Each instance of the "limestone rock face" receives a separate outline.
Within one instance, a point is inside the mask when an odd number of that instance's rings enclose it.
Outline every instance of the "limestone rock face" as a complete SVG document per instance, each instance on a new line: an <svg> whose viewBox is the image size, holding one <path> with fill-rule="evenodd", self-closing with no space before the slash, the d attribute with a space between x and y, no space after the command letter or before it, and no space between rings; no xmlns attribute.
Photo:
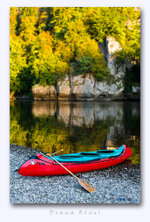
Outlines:
<svg viewBox="0 0 150 222"><path fill-rule="evenodd" d="M58 99L61 100L69 100L69 99L71 95L71 89L69 80L69 76L67 74L65 78L64 79L64 80L58 82L58 92L59 94Z"/></svg>
<svg viewBox="0 0 150 222"><path fill-rule="evenodd" d="M72 80L72 92L74 96L77 100L85 100L83 99L90 100L98 100L101 98L107 98L111 97L115 98L118 96L122 95L124 88L123 81L121 80L119 80L114 83L109 85L106 81L102 81L100 82L96 81L94 77L90 75L86 75L85 79L83 75L78 75L80 76L73 77Z"/></svg>
<svg viewBox="0 0 150 222"><path fill-rule="evenodd" d="M50 86L42 87L44 86L35 85L32 90L33 96L34 96L34 100L57 100L55 99L62 100L101 100L102 98L109 99L115 99L123 94L124 89L123 80L121 79L116 78L116 79L115 83L109 84L105 81L96 81L94 77L95 76L93 76L89 74L85 76L83 75L73 76L69 79L68 75L65 76L64 80L58 82L58 93L56 90L54 86ZM57 92L58 96L57 98Z"/></svg>
<svg viewBox="0 0 150 222"><path fill-rule="evenodd" d="M118 68L116 64L116 57L113 55L117 52L122 51L122 47L118 41L113 37L112 36L108 36L105 43L100 43L99 46L100 49L106 59L108 67L109 67L110 71L111 74L114 75L118 76L120 78L124 76L125 74L125 70L127 66L129 69L131 64L124 64L122 65Z"/></svg>
<svg viewBox="0 0 150 222"><path fill-rule="evenodd" d="M132 86L132 93L140 93L140 87L138 86Z"/></svg>
<svg viewBox="0 0 150 222"><path fill-rule="evenodd" d="M117 68L115 64L115 62L116 58L113 56L115 52L122 51L122 48L119 42L116 41L115 38L114 38L110 36L108 36L106 40L107 48L107 53L108 51L107 56L108 66L110 69L110 71L112 75L119 74L122 76L124 76L125 71L125 67L123 66L120 67L118 71Z"/></svg>
<svg viewBox="0 0 150 222"><path fill-rule="evenodd" d="M50 96L51 99L56 99L57 97L57 95L56 90L54 86L49 86Z"/></svg>
<svg viewBox="0 0 150 222"><path fill-rule="evenodd" d="M37 84L38 85L34 85L33 89L32 87L32 91L34 98L34 100L41 100L56 99L57 97L56 90L54 86L41 86Z"/></svg>
<svg viewBox="0 0 150 222"><path fill-rule="evenodd" d="M120 81L116 81L116 83L112 84L108 85L110 84L107 84L107 82L97 82L95 85L95 93L97 98L100 97L104 96L105 97L114 97L114 98L121 95L123 93L124 89L123 81L121 79Z"/></svg>
<svg viewBox="0 0 150 222"><path fill-rule="evenodd" d="M89 100L94 98L95 96L94 89L94 85L95 81L93 76L88 75L87 74L85 78L83 75L78 75L80 76L76 76L72 77L72 93L76 99L82 100L83 99L89 99Z"/></svg>

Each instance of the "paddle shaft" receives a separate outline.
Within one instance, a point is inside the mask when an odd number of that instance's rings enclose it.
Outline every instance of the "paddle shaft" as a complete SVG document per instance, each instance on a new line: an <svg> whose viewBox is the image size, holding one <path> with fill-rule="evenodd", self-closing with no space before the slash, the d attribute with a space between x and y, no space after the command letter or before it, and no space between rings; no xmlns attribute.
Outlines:
<svg viewBox="0 0 150 222"><path fill-rule="evenodd" d="M52 155L53 155L61 151L63 151L63 149L60 150L55 152L50 154L50 153L45 154L49 156Z"/></svg>
<svg viewBox="0 0 150 222"><path fill-rule="evenodd" d="M79 178L76 176L69 170L63 165L54 158L53 157L53 156L49 154L50 157L60 165L70 174L75 178L78 180Z"/></svg>

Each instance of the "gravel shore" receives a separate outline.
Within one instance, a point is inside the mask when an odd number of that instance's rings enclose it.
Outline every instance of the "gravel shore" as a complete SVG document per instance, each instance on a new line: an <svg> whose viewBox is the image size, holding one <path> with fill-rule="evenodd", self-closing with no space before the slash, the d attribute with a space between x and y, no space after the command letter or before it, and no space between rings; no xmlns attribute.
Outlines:
<svg viewBox="0 0 150 222"><path fill-rule="evenodd" d="M33 154L37 153L37 151L30 148L26 148L22 146L19 146L11 144L10 147L10 203L15 204L81 204L139 204L141 196L140 183L140 165L130 165L127 160L123 163L106 169L83 173L78 173L77 176L87 182L95 188L98 192L90 193L86 192L78 183L72 176L68 175L63 176L29 177L24 177L20 175L15 170L26 160Z"/></svg>

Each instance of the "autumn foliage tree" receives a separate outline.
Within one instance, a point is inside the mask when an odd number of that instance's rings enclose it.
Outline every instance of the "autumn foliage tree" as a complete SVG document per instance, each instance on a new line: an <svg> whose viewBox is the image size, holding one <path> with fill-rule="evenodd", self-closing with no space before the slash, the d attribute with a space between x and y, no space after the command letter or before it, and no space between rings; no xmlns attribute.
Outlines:
<svg viewBox="0 0 150 222"><path fill-rule="evenodd" d="M102 7L104 8L72 7L39 8L37 7L12 7L10 10L10 90L16 94L28 93L34 84L38 83L41 85L55 85L58 80L62 78L67 74L70 75L70 69L72 75L85 74L90 73L95 76L98 80L103 80L109 73L106 61L98 46L99 42L104 42L107 36L112 36L121 44L123 49L120 54L117 55L118 63L123 62L126 60L130 60L139 65L140 57L140 12L138 8L122 7L115 8Z"/></svg>

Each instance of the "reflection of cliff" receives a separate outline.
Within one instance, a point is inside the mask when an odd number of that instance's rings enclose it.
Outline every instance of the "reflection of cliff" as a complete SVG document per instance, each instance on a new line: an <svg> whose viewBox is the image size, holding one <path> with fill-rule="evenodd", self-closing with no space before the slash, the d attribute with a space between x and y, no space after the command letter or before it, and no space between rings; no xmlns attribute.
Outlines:
<svg viewBox="0 0 150 222"><path fill-rule="evenodd" d="M139 118L140 113L139 105L136 103L132 103L126 104L118 102L112 103L80 102L76 102L72 103L68 102L59 103L47 101L34 101L32 111L35 117L44 117L53 116L57 117L57 122L61 121L70 128L71 126L82 127L90 128L95 126L95 121L105 121L109 120L109 124L106 128L110 130L106 137L106 141L105 146L112 146L116 144L115 140L116 141L120 141L120 144L125 142L124 140L127 134L126 130L131 133L131 137L135 137L134 135L134 131L132 128L134 123L134 127L138 123L137 119ZM131 142L131 138L127 141ZM136 127L139 128L139 126Z"/></svg>
<svg viewBox="0 0 150 222"><path fill-rule="evenodd" d="M121 121L123 117L123 104L121 103L113 103L113 107L110 103L104 103L88 102L90 103L84 102L80 103L80 102L73 103L65 102L56 104L56 102L43 101L34 101L32 111L35 117L50 116L56 116L56 112L58 120L62 120L65 124L66 125L70 126L70 125L82 127L81 126L91 127L94 125L95 121L102 120L107 120L108 118L112 120L115 120L115 122L121 122Z"/></svg>
<svg viewBox="0 0 150 222"><path fill-rule="evenodd" d="M50 101L52 102L46 101L33 101L32 113L33 113L35 117L39 117L43 116L47 117L48 116L54 116L56 112L57 106L56 102Z"/></svg>

